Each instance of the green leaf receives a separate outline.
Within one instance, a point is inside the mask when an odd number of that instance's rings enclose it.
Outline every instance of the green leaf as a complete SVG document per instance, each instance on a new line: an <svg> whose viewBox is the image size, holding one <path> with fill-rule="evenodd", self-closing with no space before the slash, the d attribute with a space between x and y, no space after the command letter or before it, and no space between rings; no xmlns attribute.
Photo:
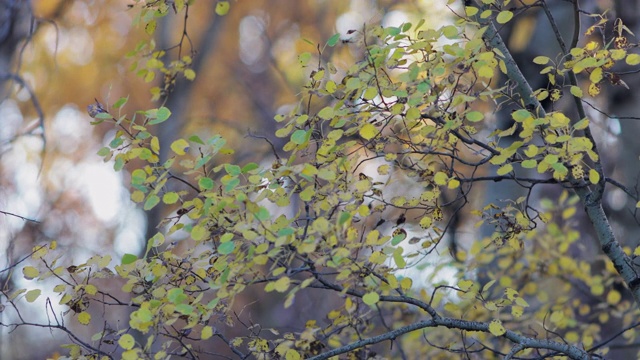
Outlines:
<svg viewBox="0 0 640 360"><path fill-rule="evenodd" d="M214 185L214 181L211 179L207 177L202 177L198 180L198 184L200 188L200 189L207 190L208 190L212 189Z"/></svg>
<svg viewBox="0 0 640 360"><path fill-rule="evenodd" d="M197 135L193 135L188 138L189 141L202 145L204 145L205 144L202 139L198 136Z"/></svg>
<svg viewBox="0 0 640 360"><path fill-rule="evenodd" d="M257 219L261 221L265 221L269 220L271 216L269 212L265 207L261 206L255 214Z"/></svg>
<svg viewBox="0 0 640 360"><path fill-rule="evenodd" d="M157 195L153 194L151 194L147 199L144 204L143 209L146 211L150 210L156 206L160 201L160 199Z"/></svg>
<svg viewBox="0 0 640 360"><path fill-rule="evenodd" d="M457 38L458 34L458 28L452 25L448 25L450 26L445 26L442 30L443 35L447 38L449 39L453 39Z"/></svg>
<svg viewBox="0 0 640 360"><path fill-rule="evenodd" d="M122 258L121 261L122 265L127 265L135 262L138 258L136 255L125 253Z"/></svg>
<svg viewBox="0 0 640 360"><path fill-rule="evenodd" d="M161 123L165 121L170 117L171 113L169 109L165 107L158 108L155 114L155 118L150 121L149 122L150 125L153 125Z"/></svg>
<svg viewBox="0 0 640 360"><path fill-rule="evenodd" d="M242 173L244 174L259 168L259 165L253 162L251 162L242 167L241 172Z"/></svg>
<svg viewBox="0 0 640 360"><path fill-rule="evenodd" d="M298 56L298 60L299 62L302 66L306 66L310 60L311 58L311 53L307 52L304 52Z"/></svg>
<svg viewBox="0 0 640 360"><path fill-rule="evenodd" d="M128 101L128 97L120 97L112 106L112 107L118 109L123 107L127 102Z"/></svg>
<svg viewBox="0 0 640 360"><path fill-rule="evenodd" d="M298 129L291 136L291 141L295 144L299 145L303 144L307 141L307 137L310 133L310 130L307 131Z"/></svg>
<svg viewBox="0 0 640 360"><path fill-rule="evenodd" d="M327 45L330 47L332 47L336 45L340 39L340 35L339 33L335 33L327 42Z"/></svg>
<svg viewBox="0 0 640 360"><path fill-rule="evenodd" d="M366 100L371 100L377 96L378 92L377 88L375 87L369 87L364 93L362 97Z"/></svg>
<svg viewBox="0 0 640 360"><path fill-rule="evenodd" d="M184 294L184 290L182 288L176 287L178 288L172 288L167 291L167 300L174 304L180 304L187 300L187 295Z"/></svg>
<svg viewBox="0 0 640 360"><path fill-rule="evenodd" d="M173 192L169 192L164 194L162 199L163 203L168 204L172 204L176 203L179 199L179 195L177 193Z"/></svg>
<svg viewBox="0 0 640 360"><path fill-rule="evenodd" d="M334 111L333 107L326 106L328 107L325 107L318 112L317 116L324 120L328 120L333 118L334 116Z"/></svg>
<svg viewBox="0 0 640 360"><path fill-rule="evenodd" d="M241 174L242 172L241 168L239 166L226 163L228 164L224 164L224 168L227 173L232 176L237 176Z"/></svg>
<svg viewBox="0 0 640 360"><path fill-rule="evenodd" d="M398 234L393 236L393 237L391 241L391 245L395 246L402 242L407 236L406 232L401 232Z"/></svg>
<svg viewBox="0 0 640 360"><path fill-rule="evenodd" d="M468 113L465 116L468 121L474 122L478 122L483 120L484 119L484 115L481 112L477 111L472 111Z"/></svg>
<svg viewBox="0 0 640 360"><path fill-rule="evenodd" d="M532 117L531 113L527 110L523 109L521 109L512 113L512 118L517 122L522 122L530 117Z"/></svg>
<svg viewBox="0 0 640 360"><path fill-rule="evenodd" d="M193 306L183 303L181 304L176 305L176 311L184 315L188 315L192 314L194 309Z"/></svg>
<svg viewBox="0 0 640 360"><path fill-rule="evenodd" d="M218 253L225 255L229 254L233 252L235 248L235 242L233 241L230 241L222 243L218 246Z"/></svg>
<svg viewBox="0 0 640 360"><path fill-rule="evenodd" d="M402 257L403 251L403 247L399 247L394 250L393 255L394 262L396 263L397 267L401 269L406 267L406 262L403 256Z"/></svg>
<svg viewBox="0 0 640 360"><path fill-rule="evenodd" d="M339 225L343 225L348 221L351 219L351 214L348 212L344 211L340 213L340 214L338 222Z"/></svg>
<svg viewBox="0 0 640 360"><path fill-rule="evenodd" d="M108 147L103 147L98 151L97 155L102 156L104 156L103 157L108 155L111 154L111 149Z"/></svg>
<svg viewBox="0 0 640 360"><path fill-rule="evenodd" d="M378 293L374 292L369 292L362 297L363 302L368 305L372 306L379 302L380 298Z"/></svg>

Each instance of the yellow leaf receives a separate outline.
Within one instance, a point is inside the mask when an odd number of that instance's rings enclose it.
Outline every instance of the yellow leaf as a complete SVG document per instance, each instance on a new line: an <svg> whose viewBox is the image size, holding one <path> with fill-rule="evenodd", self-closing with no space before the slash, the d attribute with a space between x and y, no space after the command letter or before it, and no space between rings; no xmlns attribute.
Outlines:
<svg viewBox="0 0 640 360"><path fill-rule="evenodd" d="M378 130L372 124L366 123L368 124L363 125L361 129L360 128L359 133L364 139L369 140L373 138L378 134Z"/></svg>
<svg viewBox="0 0 640 360"><path fill-rule="evenodd" d="M529 305L527 301L520 297L518 297L515 299L515 303L520 306L523 307L528 307Z"/></svg>
<svg viewBox="0 0 640 360"><path fill-rule="evenodd" d="M502 166L497 170L497 175L499 175L501 176L509 173L514 170L512 164L506 164Z"/></svg>
<svg viewBox="0 0 640 360"><path fill-rule="evenodd" d="M477 7L467 6L465 8L465 12L467 16L473 16L477 14L479 10Z"/></svg>
<svg viewBox="0 0 640 360"><path fill-rule="evenodd" d="M570 91L572 95L579 98L583 97L583 93L581 89L577 86L571 86Z"/></svg>
<svg viewBox="0 0 640 360"><path fill-rule="evenodd" d="M97 287L91 284L89 284L84 287L86 293L90 295L95 295L97 292Z"/></svg>
<svg viewBox="0 0 640 360"><path fill-rule="evenodd" d="M640 55L638 54L630 54L626 57L625 61L627 64L632 66L640 64Z"/></svg>
<svg viewBox="0 0 640 360"><path fill-rule="evenodd" d="M34 246L32 249L32 259L37 260L38 260L44 257L48 252L47 246L39 245L38 246Z"/></svg>
<svg viewBox="0 0 640 360"><path fill-rule="evenodd" d="M151 138L150 145L151 149L154 153L158 154L160 149L159 140L156 136L154 136Z"/></svg>
<svg viewBox="0 0 640 360"><path fill-rule="evenodd" d="M212 337L213 333L213 330L211 326L204 326L201 332L201 338L202 340L206 340Z"/></svg>
<svg viewBox="0 0 640 360"><path fill-rule="evenodd" d="M25 299L26 297L27 302L32 303L40 296L41 292L41 290L39 289L29 290L25 295Z"/></svg>
<svg viewBox="0 0 640 360"><path fill-rule="evenodd" d="M185 78L191 81L195 79L196 75L195 71L191 69L186 69L184 72L184 74Z"/></svg>
<svg viewBox="0 0 640 360"><path fill-rule="evenodd" d="M577 130L581 130L587 128L589 125L589 119L587 118L583 118L585 119L582 119L576 123L575 123L573 127Z"/></svg>
<svg viewBox="0 0 640 360"><path fill-rule="evenodd" d="M25 266L22 271L25 278L25 279L30 280L31 280L39 276L39 272L35 267L31 266Z"/></svg>
<svg viewBox="0 0 640 360"><path fill-rule="evenodd" d="M455 189L459 187L460 186L460 182L456 179L450 179L447 186L448 186L449 189Z"/></svg>
<svg viewBox="0 0 640 360"><path fill-rule="evenodd" d="M194 226L191 232L191 236L193 240L198 241L199 241L203 240L209 236L209 232L205 227L200 225L195 225L197 226Z"/></svg>
<svg viewBox="0 0 640 360"><path fill-rule="evenodd" d="M290 285L290 279L287 277L283 277L279 279L274 283L274 288L276 291L281 293L286 291L289 287Z"/></svg>
<svg viewBox="0 0 640 360"><path fill-rule="evenodd" d="M145 26L145 30L149 35L153 35L157 26L157 23L155 19L153 19Z"/></svg>
<svg viewBox="0 0 640 360"><path fill-rule="evenodd" d="M616 305L621 299L621 293L616 290L612 290L608 293L607 298L607 303L611 304L612 305Z"/></svg>
<svg viewBox="0 0 640 360"><path fill-rule="evenodd" d="M448 176L443 172L437 172L434 176L434 182L438 185L443 185L447 184Z"/></svg>
<svg viewBox="0 0 640 360"><path fill-rule="evenodd" d="M524 311L522 307L520 306L512 306L511 311L512 315L517 318L518 318L522 315Z"/></svg>
<svg viewBox="0 0 640 360"><path fill-rule="evenodd" d="M366 100L370 100L377 96L378 92L377 93L377 88L373 87L370 87L364 92L363 97Z"/></svg>
<svg viewBox="0 0 640 360"><path fill-rule="evenodd" d="M374 264L382 264L387 258L383 253L379 251L376 251L372 253L369 258L369 261Z"/></svg>
<svg viewBox="0 0 640 360"><path fill-rule="evenodd" d="M337 87L336 83L332 80L328 80L325 86L326 91L330 94L332 94L336 91Z"/></svg>
<svg viewBox="0 0 640 360"><path fill-rule="evenodd" d="M511 20L513 17L513 13L510 11L505 11L507 10L503 11L502 11L497 15L496 20L499 24L504 24Z"/></svg>
<svg viewBox="0 0 640 360"><path fill-rule="evenodd" d="M128 334L123 334L118 341L118 343L123 349L128 350L132 349L135 345L135 341L132 335Z"/></svg>
<svg viewBox="0 0 640 360"><path fill-rule="evenodd" d="M604 286L600 283L596 283L598 284L593 284L590 289L591 293L596 296L602 295L604 292Z"/></svg>
<svg viewBox="0 0 640 360"><path fill-rule="evenodd" d="M178 139L171 144L171 149L178 155L183 155L185 154L185 150L187 150L189 145L187 141L183 139Z"/></svg>
<svg viewBox="0 0 640 360"><path fill-rule="evenodd" d="M478 74L479 76L484 78L491 79L494 75L494 68L493 68L489 66L481 66L478 70Z"/></svg>
<svg viewBox="0 0 640 360"><path fill-rule="evenodd" d="M549 58L545 56L538 56L534 58L533 61L535 64L544 65L548 64L550 62L550 58Z"/></svg>
<svg viewBox="0 0 640 360"><path fill-rule="evenodd" d="M576 208L574 207L570 207L562 211L562 218L565 220L571 218L576 212Z"/></svg>
<svg viewBox="0 0 640 360"><path fill-rule="evenodd" d="M131 200L137 203L138 203L142 202L145 198L145 194L142 191L136 190L131 194Z"/></svg>
<svg viewBox="0 0 640 360"><path fill-rule="evenodd" d="M164 194L162 199L165 204L172 204L176 203L179 199L179 195L177 193L173 192L169 192Z"/></svg>
<svg viewBox="0 0 640 360"><path fill-rule="evenodd" d="M565 317L563 312L561 311L553 311L549 319L552 323L556 324L562 321Z"/></svg>
<svg viewBox="0 0 640 360"><path fill-rule="evenodd" d="M124 360L136 360L140 359L140 357L138 349L130 349L132 350L128 350L122 353L122 355L121 359Z"/></svg>
<svg viewBox="0 0 640 360"><path fill-rule="evenodd" d="M589 179L592 184L597 184L600 180L600 174L594 169L590 169L589 172Z"/></svg>
<svg viewBox="0 0 640 360"><path fill-rule="evenodd" d="M412 285L412 281L410 278L406 277L400 281L400 285L403 291L406 291L410 289Z"/></svg>
<svg viewBox="0 0 640 360"><path fill-rule="evenodd" d="M285 360L297 360L302 359L302 358L298 351L297 351L293 349L288 349L285 354Z"/></svg>
<svg viewBox="0 0 640 360"><path fill-rule="evenodd" d="M215 11L217 15L223 16L227 14L229 10L230 6L229 2L227 1L218 1L215 8Z"/></svg>
<svg viewBox="0 0 640 360"><path fill-rule="evenodd" d="M506 330L499 319L495 319L490 322L489 327L489 331L495 336L502 336L506 331Z"/></svg>
<svg viewBox="0 0 640 360"><path fill-rule="evenodd" d="M473 281L471 280L459 280L457 284L459 288L463 291L468 291L471 287L473 285Z"/></svg>
<svg viewBox="0 0 640 360"><path fill-rule="evenodd" d="M91 320L91 316L88 312L84 311L80 313L79 313L77 317L78 322L83 325L87 325L89 324Z"/></svg>
<svg viewBox="0 0 640 360"><path fill-rule="evenodd" d="M591 73L589 77L590 81L594 83L597 83L601 81L603 77L603 73L602 68L598 68L595 68Z"/></svg>

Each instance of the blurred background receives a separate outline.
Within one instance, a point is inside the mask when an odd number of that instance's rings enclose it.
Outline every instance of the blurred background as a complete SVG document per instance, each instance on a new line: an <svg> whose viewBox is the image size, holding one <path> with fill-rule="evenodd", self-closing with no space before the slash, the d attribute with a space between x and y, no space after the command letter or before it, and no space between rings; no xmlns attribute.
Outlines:
<svg viewBox="0 0 640 360"><path fill-rule="evenodd" d="M108 107L121 97L130 97L123 114L166 105L174 115L156 130L163 145L182 135L199 134L202 139L218 133L227 139L230 148L239 150L224 161L233 162L263 161L272 153L268 142L246 137L249 133L268 137L278 149L283 143L273 135L276 114L286 112L299 101L297 95L311 69L301 68L297 55L305 51L317 55L317 45L323 46L332 35L339 32L345 41L323 53L323 61L330 59L338 69L345 70L362 56L361 47L353 43L349 30L362 28L364 23L390 25L426 20L426 26L437 27L456 19L444 0L303 0L269 0L231 1L231 10L224 18L215 14L215 1L196 1L189 8L188 16L171 14L162 19L154 36L157 49L166 49L169 60L190 54L197 77L192 81L178 78L171 92L152 103L150 89L161 84L159 78L148 83L131 69L137 58L127 58L127 53L150 35L132 23L140 9L130 7L134 0L0 0L0 210L26 218L0 213L0 270L9 268L36 246L54 239L65 251L67 263L84 261L92 255L110 253L117 260L125 253L140 254L162 218L176 209L159 207L146 214L129 199L127 171L115 172L112 164L104 161L95 153L113 137L113 126L106 123L93 127L85 107L96 100ZM640 93L612 86L603 90L604 96L593 103L610 116L593 113L610 175L631 187L637 186L638 168L640 121L636 119ZM538 8L515 19L501 31L535 87L546 86L530 59L541 54L554 58L559 49L551 45L551 29ZM0 359L29 359L55 357L58 344L70 341L62 335L32 328L21 328L9 335L5 329L0 329ZM619 191L610 191L606 203L617 233L631 245L637 243L637 222L631 202ZM593 13L609 9L611 18L622 17L628 28L640 33L640 1L586 0L579 2L584 10ZM25 286L18 268L0 273L0 284L7 290ZM570 8L565 1L549 1L557 20L570 26ZM34 321L44 321L44 303L35 303L28 313ZM509 190L488 188L487 199L509 198ZM639 78L630 73L622 78L632 90L640 86ZM524 0L513 6L535 3ZM269 304L258 305L268 313ZM456 0L452 10L461 8Z"/></svg>

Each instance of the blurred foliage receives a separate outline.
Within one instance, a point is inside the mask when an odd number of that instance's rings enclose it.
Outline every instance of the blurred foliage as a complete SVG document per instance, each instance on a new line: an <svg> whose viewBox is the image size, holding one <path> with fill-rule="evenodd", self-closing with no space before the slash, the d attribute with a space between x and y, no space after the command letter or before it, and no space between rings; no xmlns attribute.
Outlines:
<svg viewBox="0 0 640 360"><path fill-rule="evenodd" d="M15 126L3 158L6 167L30 151L31 172L43 186L32 203L42 220L12 225L16 236L10 240L0 323L10 329L54 329L69 337L64 352L69 358L193 358L227 357L273 359L327 358L340 355L352 358L492 358L521 356L603 358L612 342L634 344L640 288L633 259L640 253L615 238L602 205L607 181L638 202L632 188L609 178L583 102L599 96L604 85L628 87L615 66L639 66L631 31L617 18L610 33L606 16L591 13L584 40L561 44L558 57L536 56L546 87L531 89L495 30L534 8L549 11L546 2L512 5L507 1L484 1L482 6L454 7L450 24L427 23L420 4L389 2L297 2L275 7L274 2L105 2L97 7L81 1L35 3L34 12L42 20L18 58L17 72L31 86L45 112L58 114L44 121L45 144L36 125ZM91 201L90 184L79 182L86 194L76 194L70 184L96 153L125 178L131 194L118 200L110 217L101 212L102 200ZM486 182L519 184L525 195L481 205ZM150 213L162 207L163 221L142 243L140 213L128 200ZM16 86L14 103L26 118L35 110L23 88ZM490 227L490 236L457 238L455 231ZM496 128L496 117L506 106L514 106L507 129ZM580 225L579 213L593 223L595 230ZM557 105L572 100L576 115ZM5 188L19 185L19 179L7 177ZM39 303L41 313L26 315ZM542 187L553 199L533 191ZM90 118L80 115L87 103Z"/></svg>

